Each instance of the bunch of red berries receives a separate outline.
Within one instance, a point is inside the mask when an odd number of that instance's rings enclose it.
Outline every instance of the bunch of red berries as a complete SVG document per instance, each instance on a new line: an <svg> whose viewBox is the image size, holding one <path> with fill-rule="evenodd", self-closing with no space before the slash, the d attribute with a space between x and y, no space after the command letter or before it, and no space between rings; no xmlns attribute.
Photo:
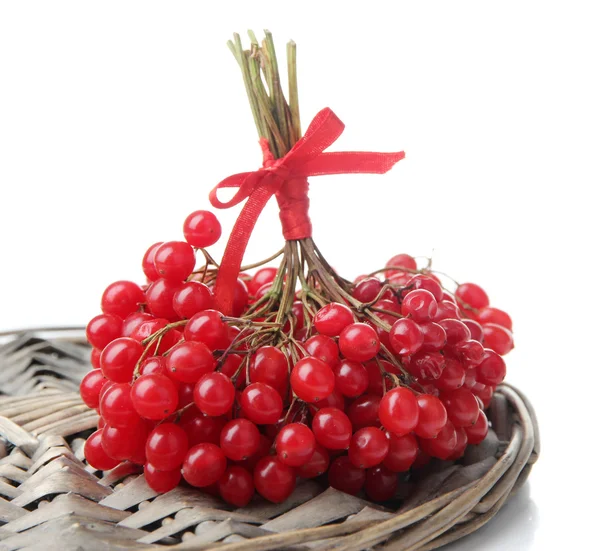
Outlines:
<svg viewBox="0 0 600 551"><path fill-rule="evenodd" d="M102 314L92 319L87 327L94 369L80 383L83 402L100 413L99 429L86 440L85 453L88 463L99 470L110 470L125 460L142 467L148 484L157 492L167 492L183 481L218 495L235 506L245 506L256 492L275 503L287 499L299 478L317 478L351 495L363 491L376 502L390 499L396 493L398 474L425 465L431 457L459 460L467 445L482 442L489 426L484 411L507 370L502 356L513 348L510 316L490 305L485 291L473 283L464 283L451 294L428 267L419 270L413 257L398 254L381 270L350 283L334 273L322 259L310 239L287 244L280 267L263 267L251 275L243 271L236 283L231 316L216 311L213 290L219 267L206 250L220 238L221 226L212 212L196 211L184 223L185 241L158 243L149 248L141 261L147 285L122 280L109 285L101 299Z"/></svg>

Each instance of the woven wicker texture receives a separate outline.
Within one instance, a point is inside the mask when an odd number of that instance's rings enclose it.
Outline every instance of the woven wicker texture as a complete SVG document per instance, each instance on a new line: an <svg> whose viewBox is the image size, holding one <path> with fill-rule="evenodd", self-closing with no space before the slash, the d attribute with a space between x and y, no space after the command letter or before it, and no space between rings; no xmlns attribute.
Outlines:
<svg viewBox="0 0 600 551"><path fill-rule="evenodd" d="M489 521L525 481L539 454L539 437L536 419L530 404L518 390L506 384L499 387L488 412L493 428L482 445L470 447L461 463L436 461L400 484L397 499L383 506L321 486L315 480L302 482L286 502L276 505L257 498L244 508L234 510L216 498L195 489L183 486L158 497L133 467L124 464L107 473L96 472L84 463L83 451L84 439L96 425L97 415L82 403L77 392L79 380L89 369L89 349L78 332L56 331L5 336L0 348L0 550L151 549L215 549L231 551L276 549L349 550L378 549L423 551L436 548L471 533Z"/></svg>

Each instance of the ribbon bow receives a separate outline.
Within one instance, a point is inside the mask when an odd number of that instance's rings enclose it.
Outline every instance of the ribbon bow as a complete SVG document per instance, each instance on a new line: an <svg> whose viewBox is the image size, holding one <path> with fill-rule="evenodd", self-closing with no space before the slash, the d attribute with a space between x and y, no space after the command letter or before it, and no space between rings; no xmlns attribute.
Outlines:
<svg viewBox="0 0 600 551"><path fill-rule="evenodd" d="M325 108L314 117L306 132L282 159L274 159L266 140L261 138L260 143L263 154L263 167L253 172L246 172L233 175L221 181L210 193L209 198L213 207L223 209L233 207L248 198L233 228L224 253L214 289L217 309L227 315L231 314L236 283L246 247L259 215L271 197L275 194L279 207L283 233L285 240L296 240L312 237L312 228L309 216L308 177L321 175L359 173L383 174L390 170L398 161L404 158L404 152L389 153L371 152L324 152L343 132L344 124L329 108ZM234 196L227 202L220 201L217 196L219 188L238 188Z"/></svg>

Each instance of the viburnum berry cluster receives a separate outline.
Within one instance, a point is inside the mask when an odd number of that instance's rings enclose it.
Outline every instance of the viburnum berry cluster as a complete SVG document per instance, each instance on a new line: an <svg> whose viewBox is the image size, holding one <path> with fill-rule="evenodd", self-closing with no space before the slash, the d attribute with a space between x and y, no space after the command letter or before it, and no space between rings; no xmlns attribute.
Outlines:
<svg viewBox="0 0 600 551"><path fill-rule="evenodd" d="M201 209L190 214L183 223L183 240L153 244L141 259L146 284L118 280L107 287L101 298L102 313L91 320L86 330L93 368L80 383L82 400L100 413L99 429L86 440L85 457L98 470L110 470L126 460L143 468L147 484L157 492L167 492L182 482L216 494L235 507L247 504L256 492L272 502L282 502L292 493L298 478L316 478L350 495L363 491L375 502L394 497L399 474L421 467L432 458L458 460L468 445L481 443L489 430L485 410L507 371L503 356L513 348L512 321L506 312L490 306L486 292L475 283L456 284L450 292L428 262L420 268L413 256L397 254L383 268L350 282L332 270L310 236L287 240L283 249L265 261L240 268L232 284L222 287L225 260L219 266L207 249L219 240L222 230L216 215ZM260 48L254 39L251 51L242 51L238 36L231 48L248 76L266 70L271 96L250 79L248 96L274 102L274 112L263 113L263 100L255 110L261 136L281 159L300 138L296 101L287 104L272 81L276 73L270 34ZM267 131L261 131L263 119L275 119ZM290 74L295 74L295 54L290 56ZM280 258L279 266L265 266Z"/></svg>

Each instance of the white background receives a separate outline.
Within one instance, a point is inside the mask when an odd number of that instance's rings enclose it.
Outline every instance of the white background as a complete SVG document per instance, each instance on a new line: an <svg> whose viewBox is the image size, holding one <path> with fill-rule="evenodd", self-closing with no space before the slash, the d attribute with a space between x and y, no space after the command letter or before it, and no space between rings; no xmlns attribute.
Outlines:
<svg viewBox="0 0 600 551"><path fill-rule="evenodd" d="M435 266L462 281L476 281L486 288L494 304L513 314L517 348L508 356L509 380L523 389L536 405L542 429L542 456L523 492L489 525L460 545L460 549L545 549L569 544L591 549L595 502L597 450L598 334L598 201L594 193L600 184L600 88L598 80L599 19L592 2L399 2L153 2L137 2L0 2L0 330L39 325L83 324L98 311L100 293L113 279L142 279L140 259L148 244L181 237L181 222L190 211L208 207L207 191L226 175L259 167L260 160L255 131L237 66L224 43L234 31L271 29L284 59L287 38L297 41L303 128L321 107L331 106L348 127L335 149L406 150L407 158L387 175L313 178L311 197L316 242L339 271L350 277L381 266L393 253L434 254ZM264 212L248 251L248 261L266 257L281 246L275 208ZM219 214L225 229L230 229L238 209Z"/></svg>

